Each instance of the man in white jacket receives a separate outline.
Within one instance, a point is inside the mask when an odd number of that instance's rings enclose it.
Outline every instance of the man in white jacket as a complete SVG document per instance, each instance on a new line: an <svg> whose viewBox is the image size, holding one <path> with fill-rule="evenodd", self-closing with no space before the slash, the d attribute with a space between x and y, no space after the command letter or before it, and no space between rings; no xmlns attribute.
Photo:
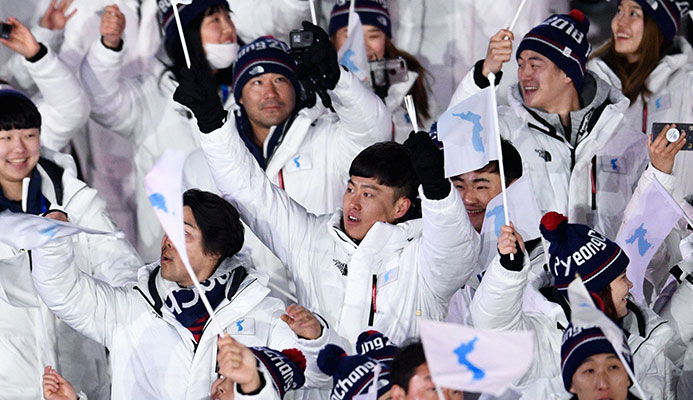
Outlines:
<svg viewBox="0 0 693 400"><path fill-rule="evenodd" d="M581 12L574 10L569 15L553 15L531 30L521 41L516 56L519 64L518 75L519 83L511 88L508 97L509 106L498 108L501 134L512 141L522 156L524 169L531 178L541 212L556 210L567 214L572 221L588 224L609 237L615 237L622 218L622 211L628 202L642 172L648 165L646 136L621 123L629 102L620 92L584 68L591 49L586 37L590 23ZM512 43L504 38L514 39L511 31L503 29L491 38L486 59L465 77L453 96L451 104L456 104L489 83L486 77L490 72L498 74L502 65L512 57Z"/></svg>
<svg viewBox="0 0 693 400"><path fill-rule="evenodd" d="M208 76L196 76L194 80L182 82L174 97L193 111L202 129L201 143L217 186L227 200L239 208L244 221L287 267L296 283L299 302L323 315L339 334L354 343L360 331L373 328L380 331L397 343L418 333L418 316L430 319L444 319L451 295L466 282L477 262L479 240L467 216L461 199L444 176L442 155L425 131L412 134L404 146L392 142L378 143L363 150L352 162L342 204L344 208L333 213L319 216L310 213L269 181L240 138L233 118L228 118L216 99ZM313 71L316 80L323 79L322 72ZM210 105L216 105L218 112L209 112Z"/></svg>
<svg viewBox="0 0 693 400"><path fill-rule="evenodd" d="M142 267L138 283L131 287L116 288L79 273L75 265L71 243L65 240L57 240L34 252L33 276L36 289L52 311L75 329L108 347L111 351L112 385L112 399L148 398L167 399L198 399L206 397L216 376L217 332L177 252L168 238L163 236L160 262ZM300 347L307 354L317 355L317 350L336 337L310 313L289 309L285 317L283 304L278 300L267 296L269 291L245 268L249 265L247 258L238 253L243 244L243 228L235 209L216 195L196 190L188 190L183 197L187 252L193 269L215 311L214 320L234 338L247 346L266 346L277 349ZM316 377L315 357L309 357L306 377L309 388L325 384L325 378Z"/></svg>

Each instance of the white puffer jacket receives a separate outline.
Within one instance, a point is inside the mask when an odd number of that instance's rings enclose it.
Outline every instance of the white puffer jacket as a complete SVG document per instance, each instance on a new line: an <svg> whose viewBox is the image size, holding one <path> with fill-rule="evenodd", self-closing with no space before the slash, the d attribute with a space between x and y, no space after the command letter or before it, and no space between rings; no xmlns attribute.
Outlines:
<svg viewBox="0 0 693 400"><path fill-rule="evenodd" d="M569 324L562 308L558 304L545 301L544 312L524 310L523 294L528 284L529 262L525 253L525 265L522 271L510 271L501 266L497 256L489 267L472 301L471 315L474 326L483 329L510 331L517 330L527 330L535 333L534 359L528 371L515 385L515 389L521 392L523 399L567 399L573 396L564 389L561 372L560 351L563 331ZM668 323L647 308L640 308L644 318L640 322L644 327L643 331L639 330L637 317L630 311L624 320L623 326L629 333L628 342L633 354L636 378L653 400L660 399L675 399L674 386L678 372L676 366L665 354L669 349L669 344L675 337L675 333Z"/></svg>
<svg viewBox="0 0 693 400"><path fill-rule="evenodd" d="M3 356L0 365L0 399L36 399L41 397L41 384L43 369L46 365L52 365L79 390L83 390L92 399L108 398L108 389L103 394L101 390L109 385L108 369L104 347L86 338L73 330L52 314L38 296L32 284L30 256L28 252L0 244L0 352ZM41 153L42 159L36 167L41 175L41 192L51 204L51 209L61 209L67 212L71 223L105 231L117 230L106 210L106 205L97 192L75 177L76 169L71 156L42 149ZM114 285L122 285L136 280L137 269L142 265L135 251L125 240L99 235L80 235L75 237L76 263L83 273Z"/></svg>
<svg viewBox="0 0 693 400"><path fill-rule="evenodd" d="M52 311L75 329L110 349L112 373L112 399L207 399L212 383L216 378L217 331L207 324L197 345L190 331L180 324L164 304L162 292L167 287L176 284L162 278L157 264L151 264L140 268L137 285L116 288L87 276L74 268L71 244L62 240L56 240L34 251L34 268L32 273L37 291ZM318 371L315 354L323 347L334 340L339 344L344 343L329 329L325 328L321 337L315 340L299 339L280 318L285 309L281 301L267 296L269 291L254 276L246 274L242 267L249 261L237 255L225 260L218 268L233 271L228 283L238 287L215 308L215 318L233 338L247 346L265 346L275 349L297 348L303 350L307 360L306 378L307 386L322 385L327 381ZM317 392L311 398L321 398Z"/></svg>
<svg viewBox="0 0 693 400"><path fill-rule="evenodd" d="M287 267L296 283L299 302L312 310L319 312L338 333L353 343L362 330L377 329L397 343L418 333L418 316L441 321L445 316L451 295L469 278L478 261L479 239L469 221L460 196L453 189L445 199L427 200L421 193L423 218L395 224L375 223L358 246L340 228L341 209L331 215L317 216L308 212L267 179L240 139L233 120L229 120L223 127L209 134L201 135L201 143L216 183L225 198L239 210L241 217Z"/></svg>
<svg viewBox="0 0 693 400"><path fill-rule="evenodd" d="M541 212L556 211L568 216L571 222L587 224L608 237L615 237L623 216L622 214L642 173L648 165L649 155L645 136L622 122L629 102L619 91L589 72L585 77L583 93L583 108L570 113L572 130L570 137L579 137L576 143L566 139L559 116L525 106L518 85L512 86L508 96L509 106L498 106L499 122L501 135L512 142L522 157L524 173L529 175L537 194L536 199ZM450 104L454 105L480 90L474 82L472 69L458 87Z"/></svg>
<svg viewBox="0 0 693 400"><path fill-rule="evenodd" d="M642 131L644 121L647 134L652 134L652 123L693 123L693 98L691 94L693 90L693 49L686 39L676 36L674 42L674 52L663 57L659 63L652 71L646 81L646 87L650 93L639 97L628 108L624 113L625 117L625 122L635 130ZM676 183L673 194L674 200L679 201L685 196L693 194L693 151L680 151L675 160L673 173L676 177ZM620 79L602 59L594 59L587 64L587 68L592 71L598 76L620 90L622 86Z"/></svg>

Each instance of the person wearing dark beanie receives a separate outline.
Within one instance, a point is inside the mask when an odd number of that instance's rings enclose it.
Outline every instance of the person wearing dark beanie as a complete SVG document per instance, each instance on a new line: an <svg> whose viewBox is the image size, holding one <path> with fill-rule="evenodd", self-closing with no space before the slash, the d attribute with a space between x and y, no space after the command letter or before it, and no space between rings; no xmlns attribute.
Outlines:
<svg viewBox="0 0 693 400"><path fill-rule="evenodd" d="M630 261L620 246L589 226L568 222L568 218L559 213L549 212L543 216L540 227L547 253L548 269L553 276L555 286L538 289L530 281L530 262L526 256L522 257L523 238L510 226L504 226L498 241L499 256L490 264L472 301L470 309L471 318L476 328L506 331L529 330L534 332L538 346L532 366L526 374L515 384L526 398L549 398L554 393L569 389L570 378L582 360L566 363L564 352L561 358L561 338L568 328L571 314L566 288L579 275L583 280L595 304L626 333L628 345L639 350L634 354L636 369L635 375L644 390L654 398L662 399L673 398L673 379L681 363L679 348L684 346L686 331L665 320L648 307L639 305L630 300L629 291L632 285L625 273ZM667 319L686 323L690 319L688 311L667 312ZM503 260L501 255L513 253L522 260L515 264ZM562 376L556 373L562 368L571 370ZM688 294L688 288L681 293Z"/></svg>
<svg viewBox="0 0 693 400"><path fill-rule="evenodd" d="M552 15L531 30L517 43L518 83L510 88L508 95L508 106L498 106L498 115L501 135L515 144L534 186L538 206L541 212L556 210L569 216L572 222L589 224L608 237L615 237L623 218L623 212L638 183L657 179L669 190L673 179L668 162L658 155L658 146L665 147L666 143L656 143L649 147L647 138L622 121L629 106L629 100L607 82L585 68L591 49L587 37L590 26L589 19L578 9L566 14ZM490 39L486 58L478 62L462 81L453 96L450 105L454 105L489 85L488 78L492 72L498 80L503 64L513 56L513 32L503 28Z"/></svg>

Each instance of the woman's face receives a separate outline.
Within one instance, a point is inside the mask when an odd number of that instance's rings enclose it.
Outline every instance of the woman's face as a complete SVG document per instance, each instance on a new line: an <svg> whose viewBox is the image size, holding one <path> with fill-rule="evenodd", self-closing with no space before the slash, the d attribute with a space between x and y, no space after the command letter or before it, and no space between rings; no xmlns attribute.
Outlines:
<svg viewBox="0 0 693 400"><path fill-rule="evenodd" d="M207 44L215 44L234 43L237 41L236 30L234 25L230 18L230 14L227 10L220 8L215 12L204 17L200 26L200 30L201 42L203 46Z"/></svg>
<svg viewBox="0 0 693 400"><path fill-rule="evenodd" d="M641 7L634 0L622 0L618 7L618 11L612 20L611 26L615 49L616 53L626 57L630 63L637 62L640 56L637 52L643 37L644 25L644 13Z"/></svg>
<svg viewBox="0 0 693 400"><path fill-rule="evenodd" d="M375 26L371 25L363 25L363 30L367 54L368 60L372 61L385 58L385 53L386 35L382 30ZM344 27L335 32L334 41L335 48L339 50L346 41L348 34L348 27Z"/></svg>
<svg viewBox="0 0 693 400"><path fill-rule="evenodd" d="M618 317L621 318L625 316L628 312L627 307L627 298L629 291L633 286L632 282L628 278L625 271L610 283L611 297Z"/></svg>

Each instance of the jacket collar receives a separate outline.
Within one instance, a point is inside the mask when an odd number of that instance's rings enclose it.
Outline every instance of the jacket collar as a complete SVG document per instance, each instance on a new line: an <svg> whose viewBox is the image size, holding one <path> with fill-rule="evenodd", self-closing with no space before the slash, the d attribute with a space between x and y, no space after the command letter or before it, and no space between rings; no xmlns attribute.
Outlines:
<svg viewBox="0 0 693 400"><path fill-rule="evenodd" d="M353 252L357 249L375 249L384 253L402 248L410 242L421 236L422 228L422 220L420 217L395 224L380 222L376 222L368 232L362 241L358 244L345 233L342 227L342 209L338 209L327 222L329 235L337 242L341 243Z"/></svg>

